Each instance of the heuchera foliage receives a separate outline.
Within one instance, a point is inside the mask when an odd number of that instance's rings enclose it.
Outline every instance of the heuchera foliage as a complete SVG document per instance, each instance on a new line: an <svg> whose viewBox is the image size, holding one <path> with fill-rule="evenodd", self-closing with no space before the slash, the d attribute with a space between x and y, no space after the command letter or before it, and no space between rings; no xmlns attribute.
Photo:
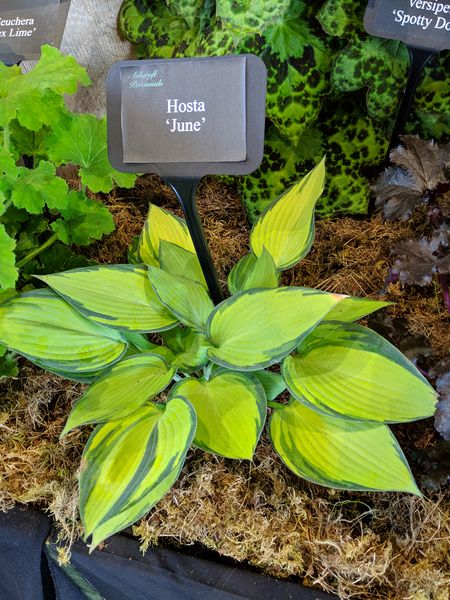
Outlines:
<svg viewBox="0 0 450 600"><path fill-rule="evenodd" d="M89 267L39 277L48 287L12 297L0 305L0 342L40 366L63 377L91 384L74 405L62 435L84 424L97 424L84 450L80 475L80 513L92 547L140 518L170 489L179 475L191 444L213 454L251 461L269 412L267 427L275 451L295 474L318 484L350 490L396 490L419 494L408 464L388 424L415 420L433 415L437 395L417 369L395 347L373 331L354 322L389 303L334 294L304 287L278 287L279 275L305 257L314 240L314 207L324 187L325 171L323 160L296 185L271 204L255 223L250 236L251 251L236 264L229 275L228 286L232 295L215 307L211 300L185 222L152 204L139 243L140 264ZM148 333L158 333L159 344L149 339Z"/></svg>
<svg viewBox="0 0 450 600"><path fill-rule="evenodd" d="M64 102L64 95L75 93L79 84L88 86L90 82L85 69L78 64L73 57L65 56L53 47L43 46L40 60L30 72L24 74L18 66L7 67L0 62L0 291L16 287L20 270L24 278L31 271L46 273L86 263L65 245L87 245L115 229L112 216L104 205L89 198L85 192L109 192L115 184L131 188L136 180L134 175L120 173L111 168L107 154L106 121L89 114L75 114L68 111ZM62 165L73 165L72 175L78 175L81 181L81 189L71 189L66 181L56 171Z"/></svg>
<svg viewBox="0 0 450 600"><path fill-rule="evenodd" d="M327 191L318 204L318 213L326 217L341 212L362 213L367 211L370 192L364 171L381 163L386 152L389 134L408 69L408 52L402 43L369 37L363 30L363 16L368 0L326 0L322 2L305 2L301 0L242 2L227 0L192 0L185 2L158 0L124 0L119 17L119 28L136 47L139 55L146 58L219 55L250 52L262 56L268 71L267 112L269 123L263 164L257 172L240 179L243 201L252 220L277 196L293 183L326 153L328 158L328 176ZM428 70L418 92L411 124L413 130L438 139L450 133L450 116L449 96L446 90L446 75L450 66L448 53L443 53Z"/></svg>

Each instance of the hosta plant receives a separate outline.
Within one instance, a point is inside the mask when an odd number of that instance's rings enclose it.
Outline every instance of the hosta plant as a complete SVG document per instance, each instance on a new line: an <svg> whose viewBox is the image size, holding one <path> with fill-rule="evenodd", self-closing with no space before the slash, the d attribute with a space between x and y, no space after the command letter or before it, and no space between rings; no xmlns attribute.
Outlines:
<svg viewBox="0 0 450 600"><path fill-rule="evenodd" d="M271 205L255 223L250 236L251 251L232 269L228 281L231 297L213 306L185 223L152 204L139 243L140 263L77 269L41 277L48 287L6 299L0 306L0 342L40 366L64 377L91 384L75 404L62 434L88 424L96 424L84 451L79 477L81 518L93 546L142 517L171 487L179 475L191 445L224 457L251 461L269 411L268 432L275 450L293 473L318 484L349 490L394 490L419 493L402 451L388 424L417 420L434 414L435 392L420 373L397 349L373 331L354 322L388 303L346 296L303 287L278 287L280 272L293 266L311 249L314 233L314 206L323 189L325 170L323 162Z"/></svg>

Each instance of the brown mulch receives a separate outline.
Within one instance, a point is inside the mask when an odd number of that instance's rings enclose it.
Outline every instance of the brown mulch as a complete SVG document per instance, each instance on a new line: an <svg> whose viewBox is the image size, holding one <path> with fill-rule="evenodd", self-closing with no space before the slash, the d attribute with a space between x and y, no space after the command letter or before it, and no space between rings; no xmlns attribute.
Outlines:
<svg viewBox="0 0 450 600"><path fill-rule="evenodd" d="M253 463L225 460L193 449L178 483L146 518L133 528L144 548L164 540L182 544L199 543L215 551L256 566L273 575L297 577L300 582L337 593L342 598L380 599L447 600L450 592L449 552L450 546L450 493L424 491L424 499L402 494L347 493L319 487L294 477L282 464L263 435ZM80 532L77 510L76 473L88 429L77 430L60 442L58 438L73 401L81 394L83 386L52 376L22 360L20 379L0 382L0 451L3 459L0 471L0 508L7 510L17 502L35 503L51 512L60 527L61 540L73 541ZM405 318L410 332L424 334L437 360L447 355L450 345L449 319L438 286L427 288L403 288L398 284L386 285L391 249L396 242L421 233L423 220L419 216L414 222L385 224L378 215L370 219L343 218L318 222L314 248L299 266L283 274L283 283L316 287L333 292L381 298L397 302L385 312ZM207 178L199 189L199 209L222 285L231 266L247 252L249 226L235 190L216 180ZM101 263L126 262L128 245L141 230L149 200L181 214L172 193L155 177L141 178L133 191L120 190L107 199L116 222L117 232L84 251ZM398 433L401 442L414 447L425 447L436 442L431 421L402 426Z"/></svg>

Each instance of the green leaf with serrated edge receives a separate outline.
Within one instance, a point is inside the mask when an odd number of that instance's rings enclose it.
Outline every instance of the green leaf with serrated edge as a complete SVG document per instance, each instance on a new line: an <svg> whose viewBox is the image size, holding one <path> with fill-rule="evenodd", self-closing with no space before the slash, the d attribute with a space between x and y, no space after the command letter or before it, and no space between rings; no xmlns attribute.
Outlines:
<svg viewBox="0 0 450 600"><path fill-rule="evenodd" d="M191 237L187 227L184 221L169 212L150 203L148 213L141 236L139 247L139 254L142 261L148 265L159 266L159 260L160 244L162 240L168 241L195 254L195 251Z"/></svg>
<svg viewBox="0 0 450 600"><path fill-rule="evenodd" d="M32 214L38 214L42 212L46 203L49 209L66 209L68 206L68 186L65 180L56 176L56 168L52 163L45 161L41 161L35 169L28 169L23 167L19 167L18 179L14 185L13 192L11 198L14 205L18 208L23 208Z"/></svg>
<svg viewBox="0 0 450 600"><path fill-rule="evenodd" d="M317 14L317 19L326 33L331 36L354 38L356 34L364 31L363 22L364 12L365 8L364 3L351 0L326 0Z"/></svg>
<svg viewBox="0 0 450 600"><path fill-rule="evenodd" d="M252 375L257 378L263 387L268 401L272 401L276 398L283 392L286 390L286 385L281 375L268 371L263 370L261 371L255 371Z"/></svg>
<svg viewBox="0 0 450 600"><path fill-rule="evenodd" d="M408 52L403 43L396 40L391 40L370 37L366 39L356 40L339 55L335 63L332 75L332 83L335 89L341 92L354 91L364 87L368 87L367 96L367 108L369 116L377 119L384 120L388 117L394 117L398 105L399 97L404 87L408 68Z"/></svg>
<svg viewBox="0 0 450 600"><path fill-rule="evenodd" d="M282 406L273 412L269 424L269 432L273 446L285 465L298 476L321 485L340 489L369 491L401 491L420 495L402 451L388 426L382 424L340 419L318 413L293 399L288 405Z"/></svg>
<svg viewBox="0 0 450 600"><path fill-rule="evenodd" d="M260 255L264 248L269 252L278 270L284 270L293 266L310 251L314 238L314 207L324 188L325 174L325 164L323 160L296 185L285 193L266 209L253 226L250 236L250 243L252 250L256 256Z"/></svg>
<svg viewBox="0 0 450 600"><path fill-rule="evenodd" d="M107 423L96 428L89 439L83 454L80 476L80 513L87 537L92 535L91 549L106 538L132 524L146 513L168 492L179 476L196 429L196 418L194 409L188 401L180 397L174 397L165 405L150 404L139 409L127 418Z"/></svg>
<svg viewBox="0 0 450 600"><path fill-rule="evenodd" d="M351 322L356 321L382 308L392 305L392 302L373 300L369 298L347 297L329 312L327 316L327 320L332 321L340 321Z"/></svg>
<svg viewBox="0 0 450 600"><path fill-rule="evenodd" d="M166 240L161 240L159 248L159 262L162 269L176 276L184 277L200 283L206 288L206 281L200 263L196 254Z"/></svg>
<svg viewBox="0 0 450 600"><path fill-rule="evenodd" d="M184 18L190 27L194 27L199 15L203 2L200 0L166 0L167 6L172 9L175 13Z"/></svg>
<svg viewBox="0 0 450 600"><path fill-rule="evenodd" d="M61 371L80 373L89 373L106 367L117 361L126 351L127 345L120 332L97 324L85 318L55 293L49 290L37 290L16 296L0 305L0 342L40 366Z"/></svg>
<svg viewBox="0 0 450 600"><path fill-rule="evenodd" d="M237 263L230 273L228 279L228 286L232 294L256 288L274 288L278 286L279 276L273 259L267 250L264 247L261 253L257 258L252 254L247 255Z"/></svg>
<svg viewBox="0 0 450 600"><path fill-rule="evenodd" d="M0 172L2 172L8 177L15 180L17 178L19 171L16 165L16 161L9 150L2 146L0 146Z"/></svg>
<svg viewBox="0 0 450 600"><path fill-rule="evenodd" d="M101 239L103 235L111 233L115 228L113 217L105 205L101 202L89 198L82 192L70 191L68 195L68 208L60 210L61 217L51 224L51 228L58 236L59 240L66 244L88 245L95 240Z"/></svg>
<svg viewBox="0 0 450 600"><path fill-rule="evenodd" d="M279 0L276 2L268 2L264 0L256 0L250 3L246 0L216 0L216 15L224 21L230 28L238 31L239 33L250 32L262 33L267 27L280 21L288 10L292 0Z"/></svg>
<svg viewBox="0 0 450 600"><path fill-rule="evenodd" d="M225 372L212 377L209 381L202 379L186 378L176 384L171 393L175 395L180 395L188 399L194 407L197 417L197 429L194 440L194 444L207 451L229 458L251 460L266 418L266 399L264 391L261 385L250 377L241 373Z"/></svg>
<svg viewBox="0 0 450 600"><path fill-rule="evenodd" d="M139 332L150 332L159 331L173 327L178 323L177 319L166 310L158 300L148 280L147 271L143 266L126 265L99 266L76 269L56 274L36 277L48 285L88 319L117 329Z"/></svg>
<svg viewBox="0 0 450 600"><path fill-rule="evenodd" d="M57 48L46 45L41 48L41 56L35 67L27 73L23 74L19 66L7 67L1 62L0 67L0 127L3 127L16 117L22 125L33 131L38 131L42 125L55 123L64 111L63 95L75 93L79 83L83 85L89 85L90 81L86 71L72 56L64 56Z"/></svg>
<svg viewBox="0 0 450 600"><path fill-rule="evenodd" d="M298 344L327 314L344 296L330 294L309 288L293 287L270 289L260 289L243 292L225 300L216 307L208 319L207 326L207 334L212 346L208 351L208 357L214 363L239 370L259 370L278 362L292 351Z"/></svg>
<svg viewBox="0 0 450 600"><path fill-rule="evenodd" d="M101 423L126 417L139 408L148 400L155 396L169 385L176 370L168 365L162 357L154 354L140 354L125 358L102 373L75 404L70 414L61 436L65 435L74 428L89 423Z"/></svg>
<svg viewBox="0 0 450 600"><path fill-rule="evenodd" d="M157 267L149 266L148 269L150 281L157 296L164 306L165 306L183 323L187 325L201 330L205 329L207 319L214 307L214 305L203 285L185 278L176 276L164 271Z"/></svg>
<svg viewBox="0 0 450 600"><path fill-rule="evenodd" d="M14 288L18 278L18 270L15 265L15 255L14 251L16 244L14 240L8 234L3 224L0 223L0 288Z"/></svg>
<svg viewBox="0 0 450 600"><path fill-rule="evenodd" d="M299 400L305 402L312 408L330 415L390 423L411 421L432 416L435 410L436 393L416 368L393 346L383 338L368 328L353 323L335 322L326 322L320 324L301 344L297 354L287 357L283 364L283 377L291 394Z"/></svg>
<svg viewBox="0 0 450 600"><path fill-rule="evenodd" d="M173 355L170 361L173 366L177 367L178 370L184 372L190 372L199 370L207 363L208 359L206 352L210 345L208 339L200 332L187 328L184 329L176 328L169 331L160 333L164 341L173 353Z"/></svg>
<svg viewBox="0 0 450 600"><path fill-rule="evenodd" d="M72 164L80 166L79 172L83 186L87 186L92 192L110 192L115 185L126 188L134 187L136 175L129 173L122 173L114 169L109 162L107 146L107 131L106 118L99 119L93 115L87 114L70 114L61 119L53 128L53 132L47 140L48 155L55 164Z"/></svg>

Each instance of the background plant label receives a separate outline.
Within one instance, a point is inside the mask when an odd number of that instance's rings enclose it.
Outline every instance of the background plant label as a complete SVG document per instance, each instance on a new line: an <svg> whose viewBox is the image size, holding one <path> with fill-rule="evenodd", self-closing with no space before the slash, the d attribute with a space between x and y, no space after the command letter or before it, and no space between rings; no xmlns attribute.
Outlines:
<svg viewBox="0 0 450 600"><path fill-rule="evenodd" d="M212 60L199 60L144 61L142 66L126 66L121 68L123 159L126 163L232 162L246 160L246 58L238 56Z"/></svg>
<svg viewBox="0 0 450 600"><path fill-rule="evenodd" d="M8 64L12 64L25 59L32 60L40 57L40 47L44 44L51 44L59 48L64 30L70 4L70 0L0 0L0 60Z"/></svg>
<svg viewBox="0 0 450 600"><path fill-rule="evenodd" d="M408 0L369 0L364 21L365 29L369 34L380 37L399 40L410 46L438 52L445 49L450 49L450 1Z"/></svg>

